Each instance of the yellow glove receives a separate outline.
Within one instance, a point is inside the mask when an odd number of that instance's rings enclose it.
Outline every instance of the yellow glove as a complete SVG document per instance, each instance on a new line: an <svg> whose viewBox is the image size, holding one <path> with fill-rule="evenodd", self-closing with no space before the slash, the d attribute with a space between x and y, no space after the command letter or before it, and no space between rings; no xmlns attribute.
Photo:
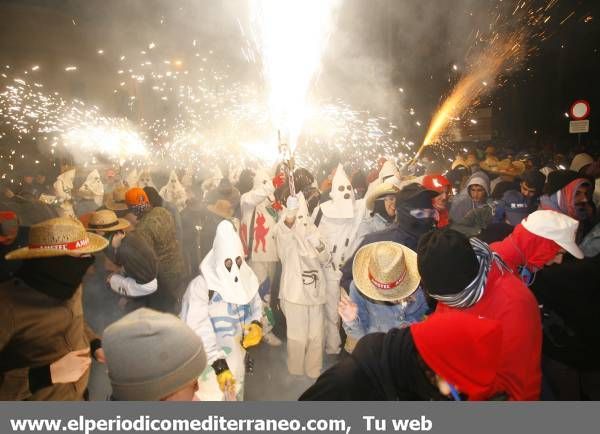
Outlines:
<svg viewBox="0 0 600 434"><path fill-rule="evenodd" d="M221 391L225 392L227 389L232 388L235 384L235 380L232 373L229 369L225 370L219 374L217 374L217 381L221 390Z"/></svg>
<svg viewBox="0 0 600 434"><path fill-rule="evenodd" d="M245 331L243 340L242 345L245 349L259 344L262 338L262 326L257 322L252 322L251 324L245 327Z"/></svg>

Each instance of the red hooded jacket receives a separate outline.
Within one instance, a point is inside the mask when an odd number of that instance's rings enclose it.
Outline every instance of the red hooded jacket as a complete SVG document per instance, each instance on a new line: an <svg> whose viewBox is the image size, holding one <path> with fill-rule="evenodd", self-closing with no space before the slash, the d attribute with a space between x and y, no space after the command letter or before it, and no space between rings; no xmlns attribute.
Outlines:
<svg viewBox="0 0 600 434"><path fill-rule="evenodd" d="M557 243L553 241L534 234L528 231L522 224L518 224L510 235L501 241L490 244L491 249L498 254L517 276L519 273L518 266L527 266L530 270L535 272L540 269L557 255L561 248Z"/></svg>
<svg viewBox="0 0 600 434"><path fill-rule="evenodd" d="M500 356L500 365L497 380L494 388L496 393L506 392L511 400L539 400L541 385L541 363L542 329L540 313L535 297L519 278L507 271L502 272L495 263L488 274L484 294L479 302L468 308L460 310L478 317L499 320L502 324L502 348ZM435 314L458 310L438 302Z"/></svg>
<svg viewBox="0 0 600 434"><path fill-rule="evenodd" d="M461 392L467 394L469 400L484 400L493 396L494 385L497 379L502 343L502 327L499 321L481 319L462 312L457 311L444 314L434 314L425 321L411 325L410 330L416 347L419 353L428 366L439 376L456 387Z"/></svg>

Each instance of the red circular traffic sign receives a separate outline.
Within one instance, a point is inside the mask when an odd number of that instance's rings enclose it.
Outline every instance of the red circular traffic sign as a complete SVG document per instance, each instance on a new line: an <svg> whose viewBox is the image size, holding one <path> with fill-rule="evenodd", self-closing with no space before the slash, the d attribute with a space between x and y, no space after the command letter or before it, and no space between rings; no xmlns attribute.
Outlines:
<svg viewBox="0 0 600 434"><path fill-rule="evenodd" d="M587 118L590 114L591 108L589 102L585 100L576 100L572 105L569 112L570 116L573 120L582 120Z"/></svg>

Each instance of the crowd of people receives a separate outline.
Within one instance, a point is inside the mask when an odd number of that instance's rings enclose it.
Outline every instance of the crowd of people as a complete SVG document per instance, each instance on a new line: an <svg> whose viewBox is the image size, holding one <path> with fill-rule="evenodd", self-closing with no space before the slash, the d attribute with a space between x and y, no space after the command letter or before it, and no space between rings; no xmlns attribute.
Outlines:
<svg viewBox="0 0 600 434"><path fill-rule="evenodd" d="M584 152L568 157L527 152L514 155L490 146L457 156L449 167L428 160L417 166L398 168L393 159L381 159L369 173L340 163L314 174L287 164L200 176L190 171L129 170L125 175L109 167L78 167L64 163L53 180L43 162L20 168L20 179L0 184L0 400L85 400L92 358L106 367L112 388L109 400L244 400L245 373L253 369L246 350L257 345L285 346L288 375L311 378L313 383L299 398L303 400L600 400L600 355L595 346L600 333L595 321L600 311L600 226L596 208L600 201L600 160ZM92 331L83 301L98 283L103 291L93 295L111 310ZM336 362L325 370L325 358Z"/></svg>

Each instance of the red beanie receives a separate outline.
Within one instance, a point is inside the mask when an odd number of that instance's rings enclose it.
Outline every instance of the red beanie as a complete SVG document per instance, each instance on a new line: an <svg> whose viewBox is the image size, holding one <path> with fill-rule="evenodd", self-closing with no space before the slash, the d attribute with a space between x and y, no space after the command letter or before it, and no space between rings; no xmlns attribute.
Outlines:
<svg viewBox="0 0 600 434"><path fill-rule="evenodd" d="M444 176L440 174L433 174L424 176L422 183L423 187L429 190L432 190L441 193L445 191L450 184L449 180Z"/></svg>
<svg viewBox="0 0 600 434"><path fill-rule="evenodd" d="M410 328L414 342L420 355L428 366L439 376L457 388L459 392L466 394L470 400L484 400L490 397L496 391L494 387L500 362L500 356L502 344L502 329L499 321L488 319L480 319L476 316L458 311L439 314L434 314L423 322L414 324Z"/></svg>

